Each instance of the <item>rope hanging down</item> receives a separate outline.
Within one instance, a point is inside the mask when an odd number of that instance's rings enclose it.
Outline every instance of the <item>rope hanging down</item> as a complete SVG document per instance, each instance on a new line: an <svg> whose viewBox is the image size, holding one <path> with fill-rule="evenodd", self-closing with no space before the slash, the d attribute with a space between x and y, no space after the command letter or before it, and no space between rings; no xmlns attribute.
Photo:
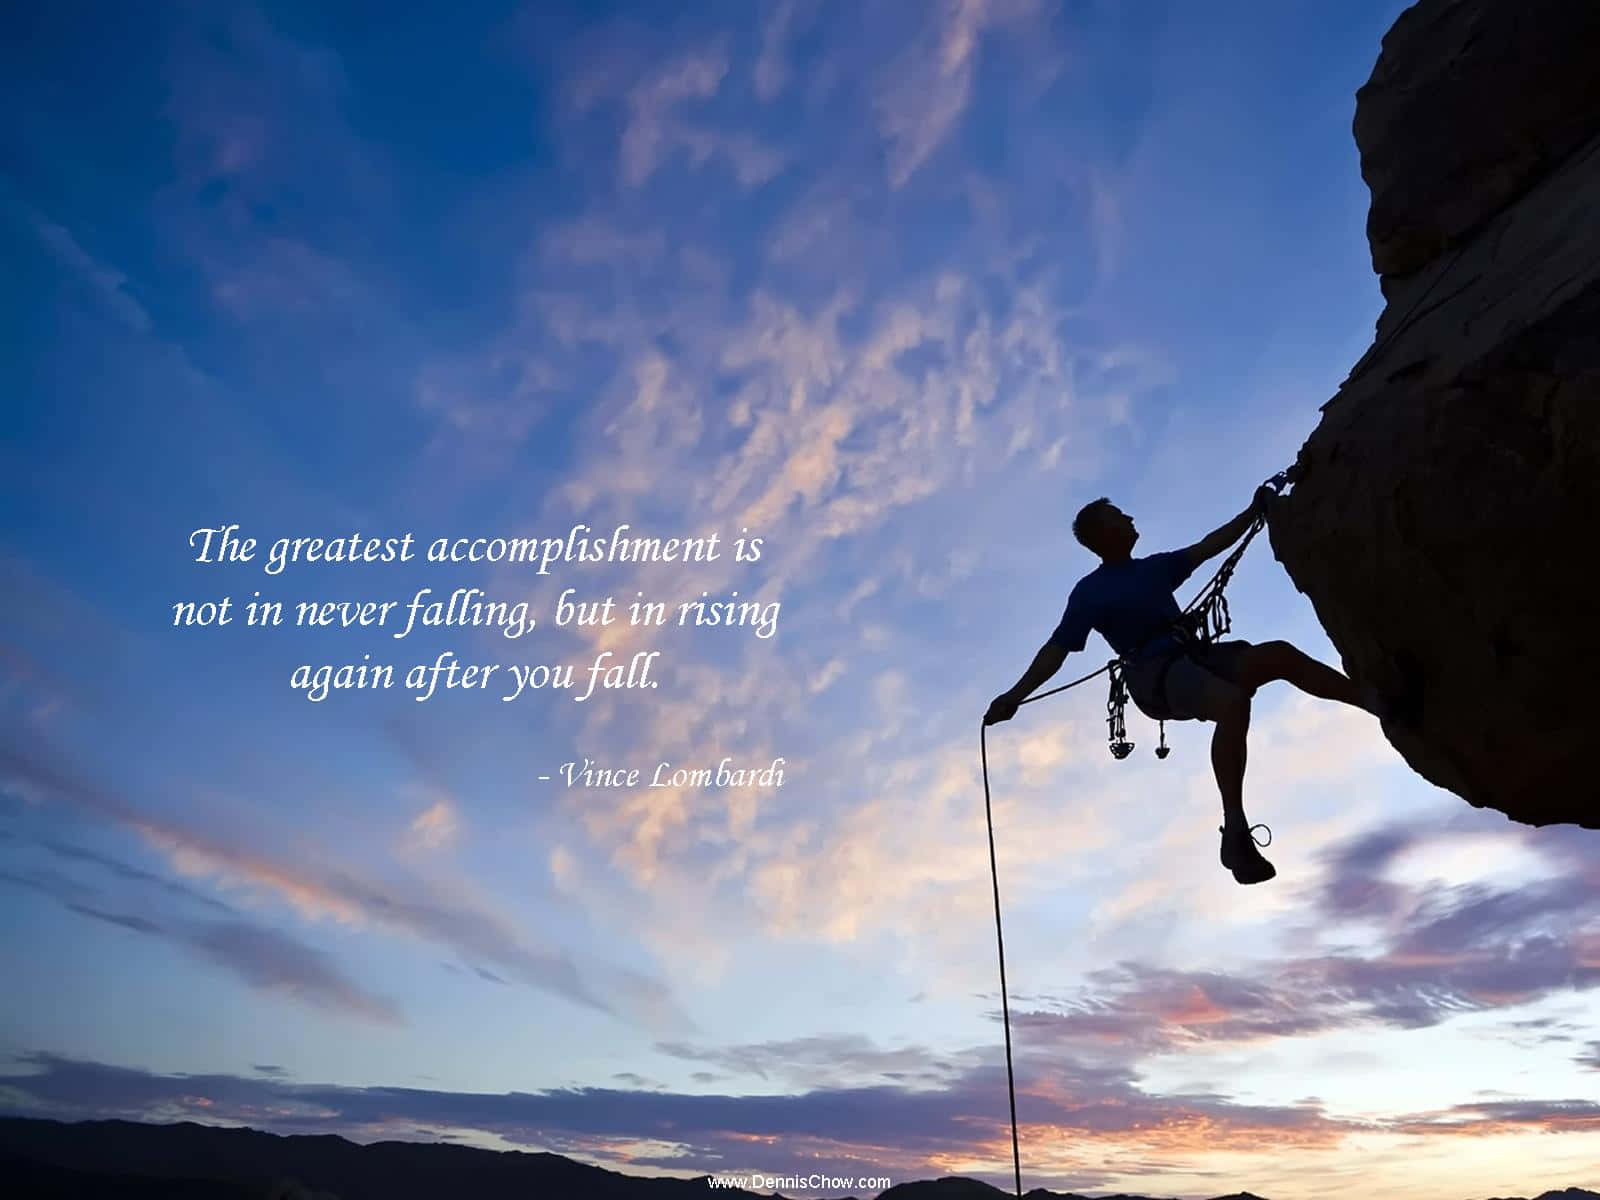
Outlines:
<svg viewBox="0 0 1600 1200"><path fill-rule="evenodd" d="M1258 513L1245 535L1201 591L1182 612L1172 629L1185 641L1207 643L1217 640L1231 629L1231 618L1224 592L1249 543L1265 524L1265 513ZM1016 1195L1022 1196L1012 1053L997 864L995 848L991 793L987 770L986 723L980 726L980 752L996 921ZM1125 711L1128 695L1123 673L1124 657L1118 656L1099 669L1070 682L1026 698L1017 707L1069 690L1105 673L1110 673L1110 697L1107 704L1112 754L1119 759L1126 758L1133 748L1125 736ZM1266 484L1280 494L1285 486L1294 482L1295 468L1291 467L1273 476ZM1161 721L1161 741L1156 751L1159 758L1167 757L1163 721Z"/></svg>

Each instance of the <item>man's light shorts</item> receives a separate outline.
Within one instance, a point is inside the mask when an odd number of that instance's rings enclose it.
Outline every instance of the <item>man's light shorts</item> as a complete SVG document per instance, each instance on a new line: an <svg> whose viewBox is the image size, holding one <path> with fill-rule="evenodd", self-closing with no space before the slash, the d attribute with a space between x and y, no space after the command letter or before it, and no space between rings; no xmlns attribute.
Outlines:
<svg viewBox="0 0 1600 1200"><path fill-rule="evenodd" d="M1186 653L1154 655L1131 664L1124 671L1130 697L1141 711L1151 719L1215 721L1248 696L1248 691L1238 683L1240 658L1252 645L1243 640L1231 640L1195 647Z"/></svg>

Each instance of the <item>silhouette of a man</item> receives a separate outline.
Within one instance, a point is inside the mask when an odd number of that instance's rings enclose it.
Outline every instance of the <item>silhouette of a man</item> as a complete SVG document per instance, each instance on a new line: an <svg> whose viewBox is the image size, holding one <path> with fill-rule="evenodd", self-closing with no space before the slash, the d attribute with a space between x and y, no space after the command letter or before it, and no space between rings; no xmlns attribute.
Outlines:
<svg viewBox="0 0 1600 1200"><path fill-rule="evenodd" d="M1241 885L1273 879L1276 869L1257 850L1241 800L1251 703L1255 690L1273 680L1286 680L1308 694L1345 703L1378 714L1377 702L1366 699L1351 679L1281 640L1254 644L1242 639L1195 645L1171 630L1182 613L1173 593L1200 565L1229 549L1276 497L1270 487L1261 487L1246 510L1187 548L1136 558L1130 554L1139 536L1132 519L1102 496L1083 507L1071 525L1078 541L1101 558L1101 564L1075 584L1057 627L1017 683L992 701L983 720L987 725L1011 719L1021 702L1058 671L1069 652L1082 651L1091 630L1098 631L1125 662L1124 675L1131 700L1152 719L1214 721L1211 758L1224 812L1220 858Z"/></svg>

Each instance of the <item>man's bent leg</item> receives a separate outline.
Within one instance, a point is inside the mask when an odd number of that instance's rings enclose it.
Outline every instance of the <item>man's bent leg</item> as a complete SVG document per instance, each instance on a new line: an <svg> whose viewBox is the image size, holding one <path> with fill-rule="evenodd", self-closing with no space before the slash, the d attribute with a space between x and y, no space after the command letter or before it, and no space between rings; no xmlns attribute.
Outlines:
<svg viewBox="0 0 1600 1200"><path fill-rule="evenodd" d="M1238 671L1240 684L1252 690L1274 680L1285 680L1312 696L1338 701L1371 712L1372 708L1355 683L1343 673L1312 658L1288 642L1270 641L1249 646L1240 653Z"/></svg>

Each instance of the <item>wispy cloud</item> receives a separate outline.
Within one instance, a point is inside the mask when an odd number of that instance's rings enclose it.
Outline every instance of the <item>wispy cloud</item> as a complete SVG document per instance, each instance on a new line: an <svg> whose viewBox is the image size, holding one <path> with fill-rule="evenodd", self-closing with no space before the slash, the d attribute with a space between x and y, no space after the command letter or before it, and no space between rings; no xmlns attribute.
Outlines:
<svg viewBox="0 0 1600 1200"><path fill-rule="evenodd" d="M329 954L280 931L238 918L201 921L174 915L155 916L107 908L102 900L85 901L84 896L97 896L96 889L46 873L28 875L0 872L0 880L31 888L56 900L69 911L123 930L168 941L202 961L221 968L257 991L285 996L297 1002L384 1023L404 1023L399 1009L390 1001L372 993L351 981Z"/></svg>
<svg viewBox="0 0 1600 1200"><path fill-rule="evenodd" d="M68 228L32 210L21 201L12 197L8 188L5 194L6 207L19 213L42 245L89 291L95 302L125 327L137 334L148 334L152 328L152 320L147 310L128 288L129 278L124 272L89 253Z"/></svg>
<svg viewBox="0 0 1600 1200"><path fill-rule="evenodd" d="M945 0L931 9L937 15L919 30L918 35L887 70L875 100L880 131L889 144L888 177L892 188L901 188L945 140L968 106L982 37L987 29L1008 26L1025 28L1037 18L1042 8L1031 0Z"/></svg>
<svg viewBox="0 0 1600 1200"><path fill-rule="evenodd" d="M437 850L450 845L455 839L459 831L459 818L455 807L449 800L439 799L412 819L410 828L413 844L425 849Z"/></svg>
<svg viewBox="0 0 1600 1200"><path fill-rule="evenodd" d="M748 132L732 129L695 115L696 109L717 95L730 71L730 51L725 37L714 38L709 44L674 54L658 64L649 64L641 48L630 44L625 31L618 29L612 35L620 40L577 68L569 84L570 101L579 115L601 105L617 105L622 112L616 162L621 183L637 189L674 156L682 154L692 168L716 159L730 170L738 186L748 188L765 183L783 170L785 156Z"/></svg>
<svg viewBox="0 0 1600 1200"><path fill-rule="evenodd" d="M400 1022L400 1013L392 1002L373 995L349 981L327 953L305 945L276 930L242 921L212 923L193 930L186 939L200 954L240 976L250 986L263 991L284 993L311 1004L342 1009L384 1022Z"/></svg>
<svg viewBox="0 0 1600 1200"><path fill-rule="evenodd" d="M680 1022L660 984L630 970L596 966L610 998L596 990L573 959L560 950L532 944L526 934L503 917L440 894L414 879L407 888L361 877L340 866L277 858L257 848L245 849L221 837L204 835L143 811L36 753L13 746L5 749L0 764L5 777L41 791L46 797L138 833L147 843L166 854L179 875L243 889L287 903L305 920L327 920L402 933L447 948L470 962L501 968L520 980L592 1009L627 1014L642 1020Z"/></svg>
<svg viewBox="0 0 1600 1200"><path fill-rule="evenodd" d="M176 880L164 877L106 854L45 837L37 842L39 846L64 861L92 864L114 877L146 885L165 893L228 914L233 914L235 910L223 901Z"/></svg>

